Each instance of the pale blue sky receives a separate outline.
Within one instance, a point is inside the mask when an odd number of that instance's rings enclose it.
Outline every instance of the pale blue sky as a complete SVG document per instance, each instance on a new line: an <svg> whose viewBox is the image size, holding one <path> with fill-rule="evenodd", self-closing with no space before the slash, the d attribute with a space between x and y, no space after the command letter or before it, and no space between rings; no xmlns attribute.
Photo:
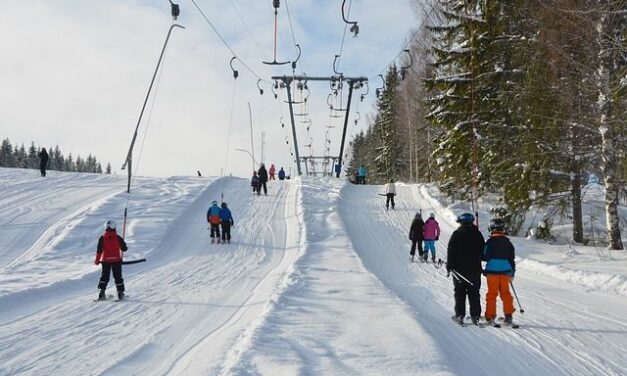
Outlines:
<svg viewBox="0 0 627 376"><path fill-rule="evenodd" d="M34 141L42 146L59 145L63 151L86 156L90 152L118 171L124 160L148 85L171 20L168 1L111 0L95 1L73 0L31 0L27 1L5 1L0 16L0 87L0 136L18 143ZM261 131L265 132L265 162L293 168L285 137L292 141L287 105L274 100L267 86L263 97L257 93L256 77L235 61L240 76L234 84L229 64L232 55L201 16L191 0L180 0L181 14L177 22L187 28L173 31L158 83L153 111L150 102L141 126L134 161L140 175L164 176L193 174L198 169L207 175L219 175L223 169L236 175L249 176L251 168L250 157L236 148L251 149L247 101L252 107L256 158L260 159ZM405 46L409 35L418 24L412 0L353 0L349 18L358 22L361 34L355 39L347 32L339 68L345 75L375 78ZM295 36L303 51L297 74L302 71L311 76L331 76L334 55L339 53L344 27L341 17L341 0L282 0L279 12L279 60L293 60L295 52L286 10L289 6ZM263 65L260 61L272 59L273 26L274 16L271 0L195 0L239 57L262 78L292 73L290 66L274 67ZM326 102L330 89L326 83L311 84L309 101L314 155L323 155L325 131L331 140L331 155L339 154L342 120L330 119ZM362 120L357 128L350 120L349 135L365 127L366 113L372 111L374 88L381 83L377 79L371 83L370 98L357 106L358 96L354 97L353 108L360 111ZM301 146L311 141L297 118L300 155L309 155L310 149ZM146 129L148 129L139 162L138 157ZM235 85L235 99L231 118L231 99ZM282 111L286 128L279 126Z"/></svg>

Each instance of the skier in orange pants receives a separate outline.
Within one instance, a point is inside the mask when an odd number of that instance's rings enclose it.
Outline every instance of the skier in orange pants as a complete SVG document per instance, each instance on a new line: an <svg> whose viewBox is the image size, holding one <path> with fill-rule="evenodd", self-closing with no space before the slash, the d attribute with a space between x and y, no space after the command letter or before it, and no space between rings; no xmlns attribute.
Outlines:
<svg viewBox="0 0 627 376"><path fill-rule="evenodd" d="M503 306L506 324L512 324L514 308L513 303L513 299L509 289L510 280L513 280L515 272L515 249L504 230L505 225L503 221L498 219L493 219L489 225L490 237L486 242L483 251L482 260L487 262L485 266L484 273L487 279L488 290L486 296L485 320L490 324L493 324L496 317L496 299L499 294L504 305Z"/></svg>

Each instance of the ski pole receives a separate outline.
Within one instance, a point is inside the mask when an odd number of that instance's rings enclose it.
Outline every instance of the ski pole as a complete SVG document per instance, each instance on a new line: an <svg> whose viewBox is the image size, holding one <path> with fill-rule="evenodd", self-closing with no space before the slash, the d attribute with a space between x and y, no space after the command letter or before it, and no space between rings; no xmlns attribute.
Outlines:
<svg viewBox="0 0 627 376"><path fill-rule="evenodd" d="M467 279L462 275L456 271L452 269L450 270L454 273L452 274L457 276L457 277L462 279L468 283L472 286L474 286L474 284Z"/></svg>
<svg viewBox="0 0 627 376"><path fill-rule="evenodd" d="M510 279L510 285L512 288L512 292L513 290L514 296L515 296L520 309L520 313L524 313L524 309L522 308L517 294L513 284Z"/></svg>

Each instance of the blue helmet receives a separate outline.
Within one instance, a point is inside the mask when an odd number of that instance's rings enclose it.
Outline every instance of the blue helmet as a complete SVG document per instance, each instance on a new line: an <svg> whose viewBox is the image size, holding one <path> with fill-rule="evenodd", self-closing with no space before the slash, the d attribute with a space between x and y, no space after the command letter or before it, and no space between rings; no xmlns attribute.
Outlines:
<svg viewBox="0 0 627 376"><path fill-rule="evenodd" d="M474 215L471 213L463 213L457 217L457 222L461 224L466 223L473 223L475 219Z"/></svg>

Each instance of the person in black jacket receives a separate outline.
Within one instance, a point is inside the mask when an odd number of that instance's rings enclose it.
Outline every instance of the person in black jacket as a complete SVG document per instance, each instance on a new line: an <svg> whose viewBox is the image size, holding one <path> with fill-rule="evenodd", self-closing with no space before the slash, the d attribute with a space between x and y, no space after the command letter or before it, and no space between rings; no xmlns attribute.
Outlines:
<svg viewBox="0 0 627 376"><path fill-rule="evenodd" d="M259 188L259 193L261 189L261 187L263 187L264 195L267 195L267 188L266 184L268 180L268 173L265 167L265 163L261 163L260 167L257 174L258 174L260 187Z"/></svg>
<svg viewBox="0 0 627 376"><path fill-rule="evenodd" d="M49 158L49 156L45 148L42 148L42 149L39 154L40 162L40 168L41 176L44 177L46 176L46 168Z"/></svg>
<svg viewBox="0 0 627 376"><path fill-rule="evenodd" d="M423 234L423 230L424 222L422 219L421 214L419 211L415 216L410 227L409 238L412 242L410 250L411 261L413 262L414 260L416 245L418 246L419 258L422 259L423 254L423 250L422 243L424 239Z"/></svg>
<svg viewBox="0 0 627 376"><path fill-rule="evenodd" d="M480 295L481 277L482 271L481 260L484 243L484 237L474 223L474 215L470 213L463 213L456 220L461 226L454 231L450 238L448 245L447 266L447 276L453 273L455 305L455 319L462 324L466 311L465 307L466 297L468 297L471 318L474 324L478 323L481 313Z"/></svg>

